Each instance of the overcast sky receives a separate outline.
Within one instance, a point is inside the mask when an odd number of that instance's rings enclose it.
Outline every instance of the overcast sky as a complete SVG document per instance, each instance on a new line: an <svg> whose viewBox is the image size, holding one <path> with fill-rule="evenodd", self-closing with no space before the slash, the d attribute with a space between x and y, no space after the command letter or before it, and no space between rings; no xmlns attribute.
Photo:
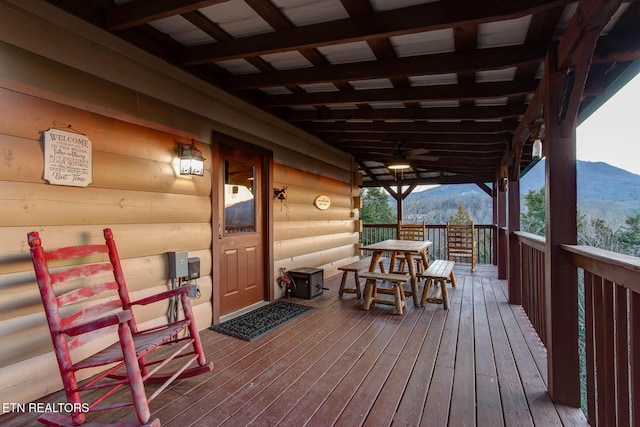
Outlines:
<svg viewBox="0 0 640 427"><path fill-rule="evenodd" d="M577 156L578 160L595 161L601 161L640 175L640 134L638 125L640 121L640 75L638 75L619 91L577 128Z"/></svg>

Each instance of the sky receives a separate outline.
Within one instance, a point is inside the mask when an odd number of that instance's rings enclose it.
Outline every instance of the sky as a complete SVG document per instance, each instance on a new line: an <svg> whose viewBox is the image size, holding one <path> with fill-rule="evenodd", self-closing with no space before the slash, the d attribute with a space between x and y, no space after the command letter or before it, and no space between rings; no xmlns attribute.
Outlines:
<svg viewBox="0 0 640 427"><path fill-rule="evenodd" d="M640 134L638 130L638 121L640 121L640 73L613 96L577 128L577 159L594 162L601 161L640 175Z"/></svg>

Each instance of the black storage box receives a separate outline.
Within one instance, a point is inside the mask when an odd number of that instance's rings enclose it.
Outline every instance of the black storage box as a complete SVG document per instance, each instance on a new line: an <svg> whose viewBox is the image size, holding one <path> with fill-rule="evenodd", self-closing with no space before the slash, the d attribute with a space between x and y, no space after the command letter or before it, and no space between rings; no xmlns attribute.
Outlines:
<svg viewBox="0 0 640 427"><path fill-rule="evenodd" d="M305 267L289 270L288 273L295 283L295 286L293 290L292 296L305 299L311 299L322 294L323 292L323 270L316 268L308 268Z"/></svg>

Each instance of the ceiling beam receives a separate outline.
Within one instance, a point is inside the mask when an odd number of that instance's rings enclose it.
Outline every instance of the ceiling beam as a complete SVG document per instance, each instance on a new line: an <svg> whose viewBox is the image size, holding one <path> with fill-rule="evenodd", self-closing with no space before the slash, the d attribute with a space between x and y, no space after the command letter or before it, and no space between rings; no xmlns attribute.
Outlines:
<svg viewBox="0 0 640 427"><path fill-rule="evenodd" d="M345 120L391 120L395 119L412 120L478 120L512 118L522 115L526 110L526 105L507 105L503 106L444 107L422 108L421 107L405 108L348 109L291 110L281 113L281 117L288 121L322 121Z"/></svg>
<svg viewBox="0 0 640 427"><path fill-rule="evenodd" d="M502 69L530 63L539 63L543 61L548 46L545 42L520 46L516 49L512 46L461 51L397 58L386 60L378 60L285 70L266 73L232 76L225 80L225 87L231 90L251 89L263 87L285 86L292 84L308 84L332 81L351 81L423 75L427 75Z"/></svg>
<svg viewBox="0 0 640 427"><path fill-rule="evenodd" d="M142 25L157 20L194 11L201 8L228 1L229 0L203 0L199 1L191 0L156 0L152 1L144 0L133 0L133 1L116 6L107 10L105 18L106 24L106 28L111 31L119 31Z"/></svg>
<svg viewBox="0 0 640 427"><path fill-rule="evenodd" d="M450 2L435 2L395 9L323 23L314 24L268 33L249 36L223 42L185 48L179 56L181 65L189 65L256 56L279 52L304 49L357 41L377 39L408 34L517 18L570 3L570 0L488 0L481 2L474 0L458 0L454 8Z"/></svg>
<svg viewBox="0 0 640 427"><path fill-rule="evenodd" d="M480 180L484 180L487 182L492 182L493 176L485 174L480 176L473 175L456 174L448 176L440 176L424 178L420 178L397 180L388 180L364 181L362 187L377 187L383 185L382 182L386 186L409 185L409 184L422 185L447 184L455 184L476 183Z"/></svg>
<svg viewBox="0 0 640 427"><path fill-rule="evenodd" d="M395 144L399 141L404 141L413 142L418 144L427 143L447 143L452 145L459 144L505 143L511 140L511 133L497 134L425 134L404 132L390 133L348 132L350 133L330 133L320 133L319 137L326 142L337 144L348 140L390 142Z"/></svg>
<svg viewBox="0 0 640 427"><path fill-rule="evenodd" d="M433 143L423 143L417 148L423 148L429 151L429 155L436 153L440 153L444 154L448 152L455 153L503 153L506 146L506 141L501 142L491 143L469 144ZM367 142L357 141L346 141L334 145L340 149L353 153L365 153L374 150L378 152L383 152L388 153L390 157L396 151L395 147L390 146L380 146L380 142L365 141Z"/></svg>
<svg viewBox="0 0 640 427"><path fill-rule="evenodd" d="M265 95L258 103L263 107L273 107L299 105L337 104L418 101L471 100L487 99L506 97L519 94L528 94L534 92L537 86L537 80L524 80L520 81L509 81L482 83L473 83L431 86L415 86L400 88L309 93L278 95Z"/></svg>
<svg viewBox="0 0 640 427"><path fill-rule="evenodd" d="M465 122L443 123L427 122L423 121L421 122L313 122L305 125L305 129L311 132L398 132L421 133L452 134L490 134L510 132L513 130L513 124L502 122Z"/></svg>

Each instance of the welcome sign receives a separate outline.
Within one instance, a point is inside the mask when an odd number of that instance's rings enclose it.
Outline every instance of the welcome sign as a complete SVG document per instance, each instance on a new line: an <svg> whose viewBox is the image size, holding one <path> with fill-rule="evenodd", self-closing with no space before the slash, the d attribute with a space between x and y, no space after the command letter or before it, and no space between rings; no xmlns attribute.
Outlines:
<svg viewBox="0 0 640 427"><path fill-rule="evenodd" d="M44 177L50 184L83 187L87 187L92 181L92 142L87 136L83 134L51 128L44 132Z"/></svg>

